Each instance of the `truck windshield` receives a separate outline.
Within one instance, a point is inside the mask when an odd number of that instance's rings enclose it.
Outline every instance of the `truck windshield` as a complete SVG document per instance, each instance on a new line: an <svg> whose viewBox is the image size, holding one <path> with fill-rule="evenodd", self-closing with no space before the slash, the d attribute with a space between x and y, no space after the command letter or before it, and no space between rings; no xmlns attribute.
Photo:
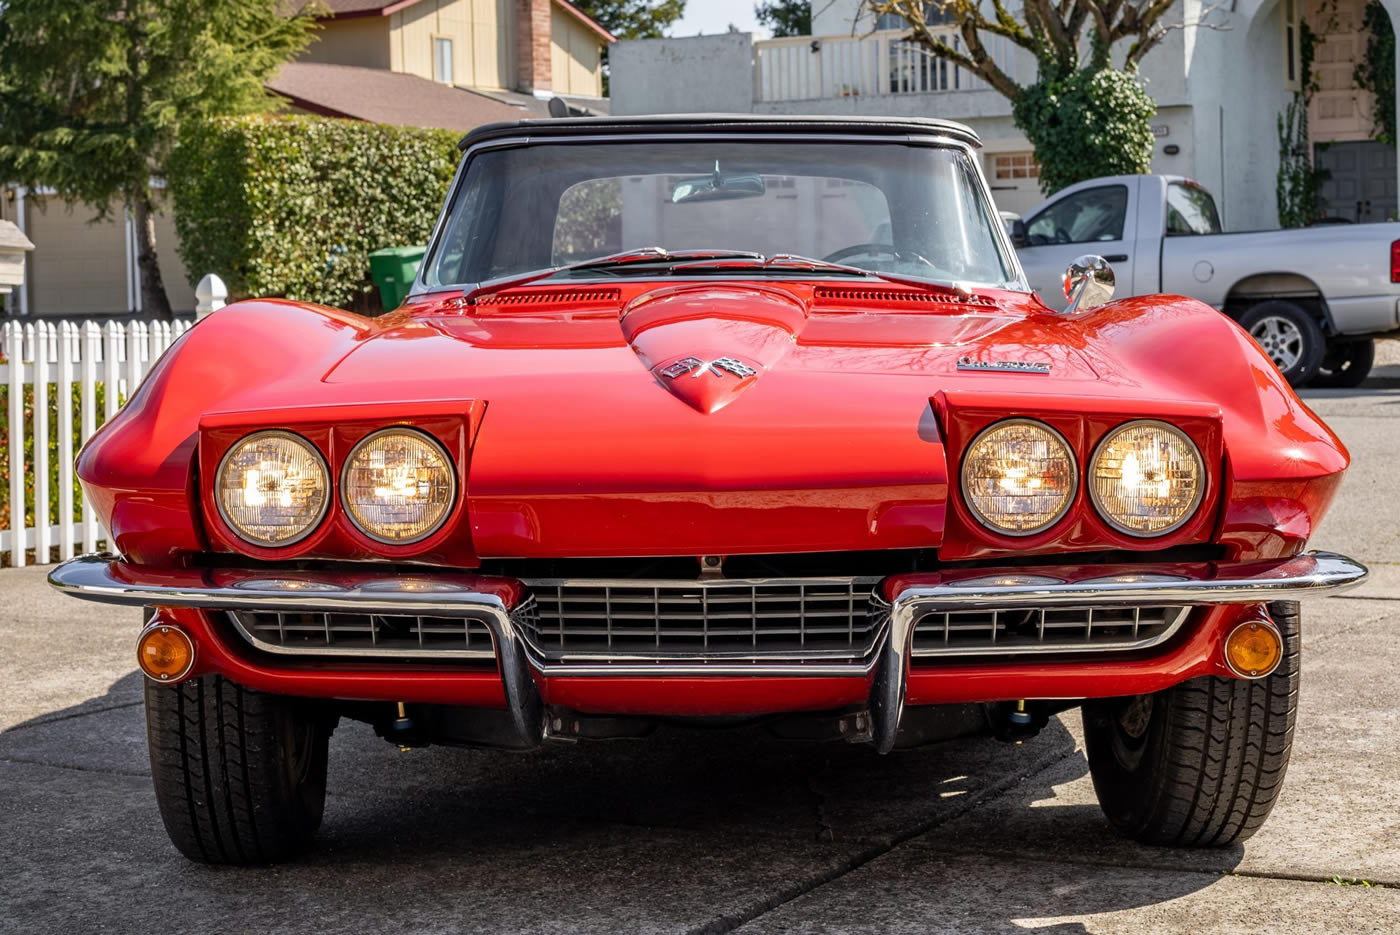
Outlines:
<svg viewBox="0 0 1400 935"><path fill-rule="evenodd" d="M872 271L996 286L1015 286L1016 273L994 232L994 219L971 161L960 149L898 143L687 141L540 143L474 154L450 201L447 216L424 266L423 281L428 287L461 286L554 268L645 247L659 247L668 253L717 250L766 255L795 254ZM575 277L653 275L665 260L560 272ZM757 269L752 265L735 275L803 276L791 266L775 265Z"/></svg>

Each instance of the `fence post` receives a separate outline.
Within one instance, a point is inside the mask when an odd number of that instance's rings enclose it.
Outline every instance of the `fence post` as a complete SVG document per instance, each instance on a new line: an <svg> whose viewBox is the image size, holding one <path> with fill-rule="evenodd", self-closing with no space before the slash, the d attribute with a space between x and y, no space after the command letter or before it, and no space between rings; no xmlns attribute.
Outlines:
<svg viewBox="0 0 1400 935"><path fill-rule="evenodd" d="M73 434L73 366L76 341L76 330L70 322L64 321L58 325L58 369L57 374L58 434L59 537L60 559L67 561L75 555L74 531Z"/></svg>
<svg viewBox="0 0 1400 935"><path fill-rule="evenodd" d="M47 564L50 560L50 529L49 436L48 400L50 323L39 321L35 327L33 383L34 414L33 421L34 519L36 564Z"/></svg>
<svg viewBox="0 0 1400 935"><path fill-rule="evenodd" d="M11 545L11 562L14 567L25 566L25 520L23 443L24 437L23 406L23 329L17 321L5 324L4 341L5 354L9 365L8 425L9 465L10 481L9 488Z"/></svg>
<svg viewBox="0 0 1400 935"><path fill-rule="evenodd" d="M97 361L101 351L101 331L96 323L89 321L84 323L82 330L83 339L81 389L81 439L84 444L96 431L96 385ZM83 549L85 553L96 552L98 538L95 514L91 504L84 498L82 512Z"/></svg>
<svg viewBox="0 0 1400 935"><path fill-rule="evenodd" d="M202 319L213 312L225 306L229 294L227 287L220 277L215 274L211 273L205 275L196 286L195 294L197 299L196 312L196 320Z"/></svg>
<svg viewBox="0 0 1400 935"><path fill-rule="evenodd" d="M124 332L117 323L108 321L105 330L105 346L103 350L104 376L104 422L111 419L119 406L120 384L120 361L122 354Z"/></svg>
<svg viewBox="0 0 1400 935"><path fill-rule="evenodd" d="M147 327L143 322L133 321L126 324L126 383L128 400L134 395L144 375L143 358L146 348Z"/></svg>

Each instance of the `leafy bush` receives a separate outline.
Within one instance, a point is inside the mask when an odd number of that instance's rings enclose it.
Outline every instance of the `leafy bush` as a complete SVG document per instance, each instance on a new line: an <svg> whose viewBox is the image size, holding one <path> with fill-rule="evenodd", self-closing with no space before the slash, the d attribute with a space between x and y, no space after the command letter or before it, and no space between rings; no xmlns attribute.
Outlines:
<svg viewBox="0 0 1400 935"><path fill-rule="evenodd" d="M73 464L60 465L58 453L58 419L59 397L57 385L50 383L48 396L49 424L48 464L50 499L47 521L51 526L60 522L57 491L61 470L73 470ZM34 434L32 430L34 399L32 384L23 387L22 417L27 428L24 434L24 495L25 527L35 526ZM11 517L9 459L8 386L0 385L0 531L9 529ZM76 456L81 444L81 386L74 383L70 401L73 427L72 450ZM104 422L105 391L103 383L94 385L94 410L97 427ZM81 495L74 475L74 503L72 521L81 520ZM0 554L0 565L9 556Z"/></svg>
<svg viewBox="0 0 1400 935"><path fill-rule="evenodd" d="M170 162L168 175L181 258L197 276L212 271L224 279L233 297L276 296L342 307L354 306L372 290L367 253L378 248L426 243L458 161L457 132L397 127L320 117L284 116L276 117L231 117L185 123Z"/></svg>
<svg viewBox="0 0 1400 935"><path fill-rule="evenodd" d="M1078 69L1062 69L1042 61L1039 80L1025 88L1013 106L1014 121L1031 142L1041 166L1040 181L1042 191L1048 194L1077 182L1103 176L1149 172L1155 143L1150 122L1157 108L1134 71Z"/></svg>

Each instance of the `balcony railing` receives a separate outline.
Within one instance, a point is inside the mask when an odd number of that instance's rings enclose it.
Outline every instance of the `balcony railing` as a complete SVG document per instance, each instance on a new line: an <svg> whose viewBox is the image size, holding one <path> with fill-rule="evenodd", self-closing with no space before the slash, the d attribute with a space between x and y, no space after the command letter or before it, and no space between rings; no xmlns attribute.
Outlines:
<svg viewBox="0 0 1400 935"><path fill-rule="evenodd" d="M987 89L987 84L966 69L931 54L920 44L904 40L904 30L885 30L858 36L793 37L755 42L757 100L765 102L871 95L939 93ZM1000 37L988 37L987 48L993 59L1014 78L1018 59L1013 46ZM962 40L955 30L940 30L955 49L962 49Z"/></svg>

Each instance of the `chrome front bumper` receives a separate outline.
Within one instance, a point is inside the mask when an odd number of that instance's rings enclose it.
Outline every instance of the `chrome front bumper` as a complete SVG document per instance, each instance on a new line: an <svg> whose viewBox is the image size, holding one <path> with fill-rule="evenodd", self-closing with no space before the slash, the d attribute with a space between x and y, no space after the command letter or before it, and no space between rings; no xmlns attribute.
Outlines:
<svg viewBox="0 0 1400 935"><path fill-rule="evenodd" d="M409 575L371 570L356 573L251 569L157 570L130 565L110 555L83 556L58 566L48 577L54 588L79 598L115 604L284 612L330 612L470 618L482 622L491 634L508 704L523 738L538 737L542 706L529 671L570 676L868 676L875 670L871 707L876 744L882 751L892 749L903 707L913 629L917 620L929 613L996 608L1190 606L1263 603L1334 591L1359 584L1368 575L1365 567L1343 556L1317 551L1280 560L1236 563L1190 563L1103 567L1071 566L960 570L890 577L876 590L878 611L887 619L871 657L856 662L817 664L753 660L690 660L597 662L589 665L551 663L532 653L513 611L526 592L521 583L447 571Z"/></svg>

